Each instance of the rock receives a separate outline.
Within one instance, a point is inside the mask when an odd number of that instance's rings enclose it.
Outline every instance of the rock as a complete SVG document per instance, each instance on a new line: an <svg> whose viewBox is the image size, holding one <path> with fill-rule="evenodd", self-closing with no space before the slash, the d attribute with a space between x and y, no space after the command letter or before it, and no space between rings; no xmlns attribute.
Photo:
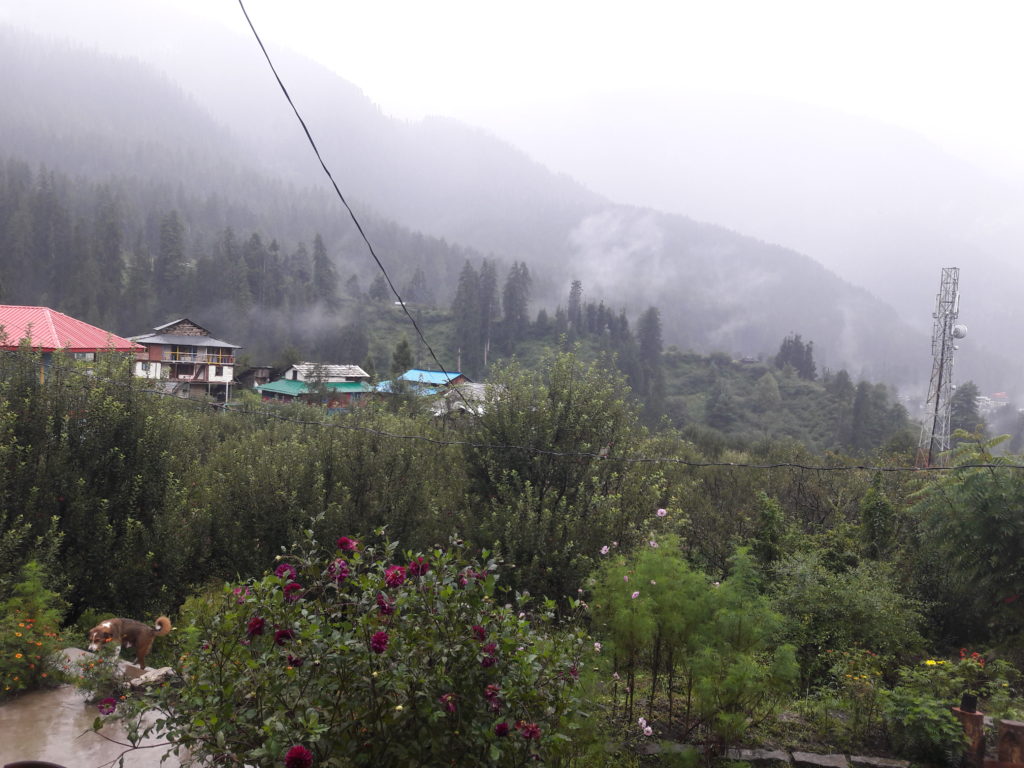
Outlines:
<svg viewBox="0 0 1024 768"><path fill-rule="evenodd" d="M130 680L129 685L132 689L139 689L158 684L174 677L175 673L171 667L164 667L156 669L149 669Z"/></svg>
<svg viewBox="0 0 1024 768"><path fill-rule="evenodd" d="M909 768L909 761L867 756L853 756L851 755L849 759L850 763L853 768Z"/></svg>
<svg viewBox="0 0 1024 768"><path fill-rule="evenodd" d="M792 757L794 765L798 768L849 768L849 764L845 755L839 754L819 754L804 752L793 752Z"/></svg>
<svg viewBox="0 0 1024 768"><path fill-rule="evenodd" d="M729 749L726 756L731 760L741 761L749 763L757 768L782 768L791 766L791 761L789 753L781 750L755 749Z"/></svg>
<svg viewBox="0 0 1024 768"><path fill-rule="evenodd" d="M64 649L57 655L56 664L61 671L73 676L78 676L80 669L79 664L93 660L106 661L93 652L73 647ZM147 673L138 668L138 666L127 661L118 659L117 664L118 671L122 677L130 681Z"/></svg>

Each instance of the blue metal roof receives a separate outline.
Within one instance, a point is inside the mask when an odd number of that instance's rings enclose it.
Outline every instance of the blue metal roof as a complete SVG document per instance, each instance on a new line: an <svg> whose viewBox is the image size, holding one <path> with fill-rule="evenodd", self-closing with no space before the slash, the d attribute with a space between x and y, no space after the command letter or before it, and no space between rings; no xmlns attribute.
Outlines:
<svg viewBox="0 0 1024 768"><path fill-rule="evenodd" d="M410 369L399 377L403 381L430 386L444 386L464 375L459 372L450 372L446 374L440 371L433 371L417 369Z"/></svg>

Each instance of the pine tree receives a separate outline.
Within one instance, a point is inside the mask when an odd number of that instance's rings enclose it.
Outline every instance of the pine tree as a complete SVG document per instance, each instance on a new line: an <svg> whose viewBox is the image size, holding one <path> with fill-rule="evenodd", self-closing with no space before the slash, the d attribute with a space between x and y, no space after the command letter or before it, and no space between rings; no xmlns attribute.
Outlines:
<svg viewBox="0 0 1024 768"><path fill-rule="evenodd" d="M337 309L339 302L337 294L338 282L337 272L328 254L321 236L318 232L314 238L313 251L313 283L316 299L332 310Z"/></svg>
<svg viewBox="0 0 1024 768"><path fill-rule="evenodd" d="M506 330L511 341L524 335L529 325L529 317L528 312L532 280L526 263L515 262L509 272L504 286L502 305Z"/></svg>
<svg viewBox="0 0 1024 768"><path fill-rule="evenodd" d="M408 302L420 305L431 306L434 304L434 295L429 286L426 275L422 268L417 267L410 281L403 292L403 299Z"/></svg>
<svg viewBox="0 0 1024 768"><path fill-rule="evenodd" d="M185 261L184 227L176 210L173 210L161 219L159 233L159 244L154 264L154 280L156 293L162 310L173 312L183 292L183 284L186 272Z"/></svg>
<svg viewBox="0 0 1024 768"><path fill-rule="evenodd" d="M970 433L985 432L984 420L980 414L978 406L979 389L973 381L967 381L957 387L950 401L950 434L960 429Z"/></svg>
<svg viewBox="0 0 1024 768"><path fill-rule="evenodd" d="M379 302L387 301L392 294L383 275L377 275L371 285L369 292L369 297L372 301Z"/></svg>
<svg viewBox="0 0 1024 768"><path fill-rule="evenodd" d="M580 280L572 280L568 301L567 314L569 325L574 329L578 329L582 318L582 284Z"/></svg>
<svg viewBox="0 0 1024 768"><path fill-rule="evenodd" d="M479 298L479 309L481 326L482 360L483 368L487 366L490 347L492 338L493 326L498 310L497 285L497 273L493 262L488 259L484 259L480 267L478 292Z"/></svg>
<svg viewBox="0 0 1024 768"><path fill-rule="evenodd" d="M461 354L463 370L476 374L481 369L483 360L482 325L480 295L480 276L467 259L460 275L458 285L452 307L452 312L455 322L455 343Z"/></svg>
<svg viewBox="0 0 1024 768"><path fill-rule="evenodd" d="M396 379L403 374L414 367L414 361L411 347L407 339L403 338L396 346L393 352L391 370L392 376Z"/></svg>

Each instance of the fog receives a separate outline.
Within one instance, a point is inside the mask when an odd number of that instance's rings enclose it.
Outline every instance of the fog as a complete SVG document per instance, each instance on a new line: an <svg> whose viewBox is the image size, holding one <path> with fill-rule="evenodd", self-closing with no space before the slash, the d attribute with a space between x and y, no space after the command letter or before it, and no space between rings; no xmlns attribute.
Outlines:
<svg viewBox="0 0 1024 768"><path fill-rule="evenodd" d="M510 9L467 2L352 4L251 0L245 4L319 132L340 142L332 157L341 168L345 189L406 226L510 258L564 252L559 280L583 274L588 294L641 301L676 257L655 212L605 211L599 199L674 213L805 254L848 282L892 306L893 319L865 298L847 301L817 322L834 325L833 348L819 343L815 350L857 372L871 342L853 332L860 323L904 323L922 335L920 357L906 363L927 378L930 317L942 266L961 267L961 320L971 328L957 368L1000 390L1015 390L1020 366L992 361L992 352L1017 361L1024 349L1015 328L1024 226L1024 107L1013 96L1024 53L1013 38L1020 11L1010 2L957 6L938 3L637 3L521 3ZM235 137L241 152L258 153L265 168L307 184L318 171L234 2L0 2L0 23L146 62L158 68ZM745 262L740 272L725 276L735 289L717 294L726 318L702 336L734 353L761 352L766 340L750 336L750 318L729 302L753 302L779 276ZM535 205L548 211L571 199L545 241L537 231L517 241L517 231L531 228L529 202L509 221L498 221L506 200L481 201L475 171L500 188L505 170L533 174L519 197L563 185ZM510 150L496 150L466 128L420 121L430 115L453 117L513 146L547 169L577 181L596 195L549 178ZM407 197L402 171L430 179L435 199ZM343 147L362 142L392 142L382 156L346 155ZM352 97L341 97L331 72L351 83ZM457 168L450 156L465 148L480 149ZM643 265L629 275L637 282L623 285L622 264ZM377 108L365 110L355 97L360 89ZM689 331L678 328L674 341L686 345ZM794 330L813 336L794 314ZM906 357L895 348L881 356Z"/></svg>

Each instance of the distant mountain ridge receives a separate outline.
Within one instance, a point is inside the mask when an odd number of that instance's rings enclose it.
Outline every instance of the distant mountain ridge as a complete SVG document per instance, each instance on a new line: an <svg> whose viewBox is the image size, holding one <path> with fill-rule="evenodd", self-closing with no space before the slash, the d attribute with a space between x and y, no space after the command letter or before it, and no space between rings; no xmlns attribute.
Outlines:
<svg viewBox="0 0 1024 768"><path fill-rule="evenodd" d="M665 343L702 351L719 350L740 354L773 353L784 335L795 331L814 341L821 364L896 383L914 381L927 366L927 339L904 326L889 306L843 281L806 256L683 217L614 204L530 160L524 153L481 131L442 118L407 124L384 116L357 88L309 61L276 51L281 72L349 199L365 205L371 232L386 233L394 224L477 249L441 252L447 275L457 274L462 259L491 253L505 263L525 259L534 275L535 305L563 302L571 279L582 279L587 295L638 315L649 304L662 309ZM8 154L75 174L163 179L171 205L179 188L217 201L220 216L227 225L270 231L324 231L326 241L339 244L335 257L348 268L367 263L331 198L317 196L324 183L269 74L235 49L237 40L199 46L189 66L207 72L204 82L173 82L136 62L68 48L6 29L0 32L0 68L16 74L0 83L0 97L22 106L0 117ZM450 281L436 293L442 304L450 298ZM208 97L229 90L236 94L231 102ZM26 68L23 60L50 46Z"/></svg>

